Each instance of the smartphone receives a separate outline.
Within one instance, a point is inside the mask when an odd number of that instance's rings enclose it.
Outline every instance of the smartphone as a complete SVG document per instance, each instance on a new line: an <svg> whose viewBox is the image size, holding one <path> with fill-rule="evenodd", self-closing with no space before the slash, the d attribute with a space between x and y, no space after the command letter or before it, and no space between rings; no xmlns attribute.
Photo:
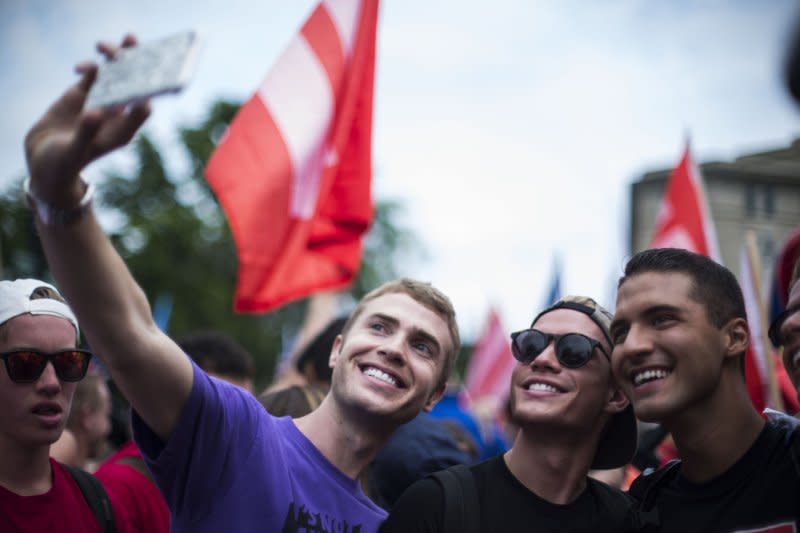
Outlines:
<svg viewBox="0 0 800 533"><path fill-rule="evenodd" d="M89 92L85 107L90 108L106 107L126 104L163 94L179 92L188 82L195 66L199 45L199 37L196 31L187 31L133 47L121 49L114 59L100 65L96 79Z"/></svg>

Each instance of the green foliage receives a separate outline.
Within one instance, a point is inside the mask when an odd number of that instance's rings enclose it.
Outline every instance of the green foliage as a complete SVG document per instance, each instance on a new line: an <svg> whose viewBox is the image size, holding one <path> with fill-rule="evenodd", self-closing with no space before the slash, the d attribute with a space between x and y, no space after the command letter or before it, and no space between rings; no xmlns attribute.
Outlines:
<svg viewBox="0 0 800 533"><path fill-rule="evenodd" d="M113 223L109 235L153 305L160 298L170 298L173 304L168 333L176 337L197 330L217 329L237 339L255 356L258 384L265 385L271 377L280 350L283 331L297 332L305 314L306 301L294 302L265 315L238 315L232 309L237 267L235 246L223 212L205 180L203 169L218 140L238 109L236 104L220 101L211 107L204 120L194 128L183 128L178 131L190 163L186 175L169 175L157 146L143 133L133 143L136 165L129 173L110 175L98 185L98 207ZM356 299L375 286L397 276L395 265L414 240L410 232L397 224L404 208L396 201L378 201L374 226L366 238L360 273L351 291ZM20 199L19 188L15 186L0 198L0 249L4 278L25 276L47 278L46 266L28 209Z"/></svg>
<svg viewBox="0 0 800 533"><path fill-rule="evenodd" d="M48 279L46 262L36 233L32 215L24 201L22 193L21 179L19 179L0 195L0 278L6 279L29 278Z"/></svg>

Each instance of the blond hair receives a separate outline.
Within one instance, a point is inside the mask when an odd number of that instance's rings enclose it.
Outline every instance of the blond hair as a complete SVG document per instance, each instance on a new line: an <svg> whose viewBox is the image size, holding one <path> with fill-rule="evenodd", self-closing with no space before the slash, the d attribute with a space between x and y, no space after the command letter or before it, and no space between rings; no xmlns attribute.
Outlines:
<svg viewBox="0 0 800 533"><path fill-rule="evenodd" d="M451 348L445 352L445 363L437 383L437 387L444 385L447 381L453 369L458 354L460 350L460 337L454 309L449 298L429 283L407 278L401 278L386 283L371 291L362 298L343 326L341 335L345 339L352 326L369 302L383 295L395 293L406 294L419 303L432 311L445 321L447 325L451 342Z"/></svg>

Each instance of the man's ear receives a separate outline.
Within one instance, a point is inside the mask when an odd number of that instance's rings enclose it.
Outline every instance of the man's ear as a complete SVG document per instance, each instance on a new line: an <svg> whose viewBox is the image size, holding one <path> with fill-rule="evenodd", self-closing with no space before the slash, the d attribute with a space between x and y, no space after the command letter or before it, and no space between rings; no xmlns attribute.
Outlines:
<svg viewBox="0 0 800 533"><path fill-rule="evenodd" d="M624 410L630 404L629 400L622 391L621 389L614 385L610 388L607 401L605 405L604 411L608 413L612 416Z"/></svg>
<svg viewBox="0 0 800 533"><path fill-rule="evenodd" d="M422 410L429 413L440 399L441 399L445 392L447 384L443 383L431 394Z"/></svg>
<svg viewBox="0 0 800 533"><path fill-rule="evenodd" d="M747 322L744 318L734 318L723 327L723 341L725 344L725 357L738 357L747 350L749 343L749 330Z"/></svg>
<svg viewBox="0 0 800 533"><path fill-rule="evenodd" d="M329 356L329 367L334 368L336 364L338 356L341 351L341 347L343 343L343 338L341 334L336 336Z"/></svg>

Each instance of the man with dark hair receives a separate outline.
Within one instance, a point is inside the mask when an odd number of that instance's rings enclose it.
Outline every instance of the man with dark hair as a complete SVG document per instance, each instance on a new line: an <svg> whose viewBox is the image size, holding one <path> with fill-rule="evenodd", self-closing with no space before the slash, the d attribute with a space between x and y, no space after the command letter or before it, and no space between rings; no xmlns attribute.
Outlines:
<svg viewBox="0 0 800 533"><path fill-rule="evenodd" d="M242 388L252 393L255 370L252 355L240 344L232 338L220 332L212 331L191 333L175 340L178 346L202 369L211 376L217 377Z"/></svg>
<svg viewBox="0 0 800 533"><path fill-rule="evenodd" d="M341 333L342 329L347 321L347 317L342 317L333 320L305 346L297 358L296 363L296 371L302 375L309 384L327 389L330 385L332 373L328 360L330 349L337 335Z"/></svg>
<svg viewBox="0 0 800 533"><path fill-rule="evenodd" d="M625 466L636 450L636 422L628 400L614 382L611 371L609 326L612 316L591 298L568 296L541 312L527 329L512 334L512 350L518 362L514 369L510 387L512 417L520 428L510 451L471 467L449 469L414 484L401 496L381 530L382 533L435 532L564 531L628 531L633 525L632 502L624 493L587 476L590 468L607 469ZM459 482L455 485L447 484L452 474Z"/></svg>
<svg viewBox="0 0 800 533"><path fill-rule="evenodd" d="M742 370L742 359L749 343L749 333L741 291L732 272L706 257L677 249L653 249L636 254L627 264L618 286L617 307L610 333L614 344L612 363L617 381L631 400L638 419L662 424L672 435L681 459L652 474L642 476L631 486L631 494L641 501L642 516L659 531L784 531L796 531L800 508L800 436L794 419L778 413L765 422L750 403Z"/></svg>
<svg viewBox="0 0 800 533"><path fill-rule="evenodd" d="M363 495L356 480L397 426L432 407L440 397L460 344L454 313L450 300L429 284L411 280L391 281L365 296L342 335L336 337L329 357L333 369L331 390L316 410L298 420L271 417L252 394L206 374L154 323L148 301L91 212L91 190L78 175L87 164L129 141L149 113L148 103L105 109L83 109L97 72L96 64L81 64L78 69L83 78L59 98L27 134L25 145L29 174L28 201L34 210L38 232L51 268L85 328L87 338L102 357L114 380L133 407L134 436L170 508L172 532L258 531L367 533L376 530L386 513ZM109 59L117 54L116 46L103 42L98 47ZM122 46L134 46L135 39L128 35Z"/></svg>

